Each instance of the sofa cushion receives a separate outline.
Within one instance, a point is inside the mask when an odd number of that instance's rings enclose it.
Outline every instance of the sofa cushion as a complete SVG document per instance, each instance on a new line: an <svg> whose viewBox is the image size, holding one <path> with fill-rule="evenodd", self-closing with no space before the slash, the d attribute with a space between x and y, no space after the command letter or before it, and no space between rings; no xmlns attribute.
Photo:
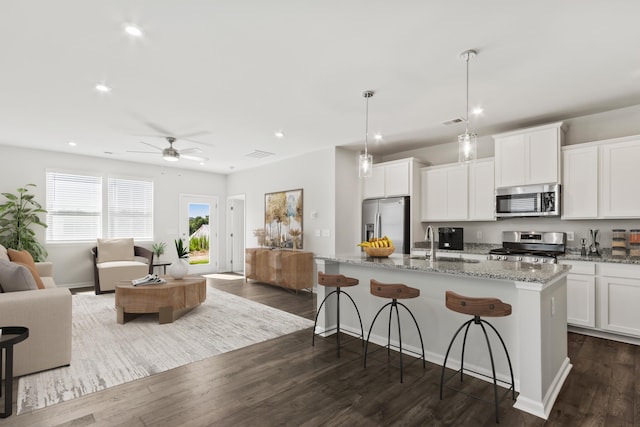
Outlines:
<svg viewBox="0 0 640 427"><path fill-rule="evenodd" d="M21 265L25 266L31 273L34 279L38 289L44 289L45 286L39 274L34 261L30 253L25 250L19 251L12 249L8 249L7 252L10 260L15 263Z"/></svg>
<svg viewBox="0 0 640 427"><path fill-rule="evenodd" d="M98 251L98 257L97 262L100 263L114 261L134 261L135 257L134 252L134 242L133 238L123 238L121 239L98 239L97 249Z"/></svg>
<svg viewBox="0 0 640 427"><path fill-rule="evenodd" d="M0 245L0 260L3 260L10 261L9 257L8 256L6 248L4 246Z"/></svg>
<svg viewBox="0 0 640 427"><path fill-rule="evenodd" d="M0 260L0 286L4 293L39 289L29 269L23 265L4 260Z"/></svg>

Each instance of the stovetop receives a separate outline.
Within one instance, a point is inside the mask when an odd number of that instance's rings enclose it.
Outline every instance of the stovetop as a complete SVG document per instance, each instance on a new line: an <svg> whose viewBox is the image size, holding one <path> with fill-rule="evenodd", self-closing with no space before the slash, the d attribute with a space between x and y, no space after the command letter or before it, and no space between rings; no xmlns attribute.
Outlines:
<svg viewBox="0 0 640 427"><path fill-rule="evenodd" d="M488 259L493 260L516 261L535 263L546 263L553 264L557 263L557 256L565 252L566 235L562 232L528 232L506 231L503 234L503 247L490 250Z"/></svg>

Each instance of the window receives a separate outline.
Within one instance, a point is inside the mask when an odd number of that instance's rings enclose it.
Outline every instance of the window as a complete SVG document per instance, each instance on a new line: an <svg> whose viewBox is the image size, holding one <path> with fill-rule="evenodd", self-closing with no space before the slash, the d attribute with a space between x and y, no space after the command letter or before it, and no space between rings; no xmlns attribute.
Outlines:
<svg viewBox="0 0 640 427"><path fill-rule="evenodd" d="M153 240L153 182L148 180L117 178L108 177L108 234L109 238L129 237L145 240Z"/></svg>
<svg viewBox="0 0 640 427"><path fill-rule="evenodd" d="M46 172L46 197L47 221L46 238L47 242L82 241L94 241L102 235L102 178L98 176L81 175L53 172Z"/></svg>

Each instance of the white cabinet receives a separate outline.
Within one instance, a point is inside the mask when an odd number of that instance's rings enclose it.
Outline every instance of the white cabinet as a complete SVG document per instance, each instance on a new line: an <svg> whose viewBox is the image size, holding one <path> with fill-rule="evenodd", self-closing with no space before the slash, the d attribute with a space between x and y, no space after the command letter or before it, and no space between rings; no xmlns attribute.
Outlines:
<svg viewBox="0 0 640 427"><path fill-rule="evenodd" d="M496 188L560 182L560 149L563 133L561 122L543 126L494 135L495 147L495 184Z"/></svg>
<svg viewBox="0 0 640 427"><path fill-rule="evenodd" d="M563 261L561 264L572 265L571 273L567 277L567 324L592 328L596 328L596 305L595 264L591 262L576 261L576 262Z"/></svg>
<svg viewBox="0 0 640 427"><path fill-rule="evenodd" d="M609 218L627 218L640 216L640 196L637 186L640 181L640 137L635 136L629 140L601 145L601 183L602 187L601 196L602 216Z"/></svg>
<svg viewBox="0 0 640 427"><path fill-rule="evenodd" d="M640 311L637 306L640 299L640 266L634 265L610 264L602 263L598 267L598 287L600 327L605 330L640 337Z"/></svg>
<svg viewBox="0 0 640 427"><path fill-rule="evenodd" d="M483 159L465 164L460 163L422 168L421 173L421 185L422 189L421 206L421 221L484 220L495 220L494 197L494 159Z"/></svg>
<svg viewBox="0 0 640 427"><path fill-rule="evenodd" d="M599 189L598 160L598 146L590 145L585 147L581 145L562 147L562 171L563 175L562 200L562 219L585 219L598 217L598 199Z"/></svg>
<svg viewBox="0 0 640 427"><path fill-rule="evenodd" d="M467 201L468 193L468 170L466 164L457 164L452 166L450 165L422 168L421 172L421 185L422 189L421 206L421 221L441 221L466 220L468 207Z"/></svg>
<svg viewBox="0 0 640 427"><path fill-rule="evenodd" d="M640 218L640 198L637 191L637 184L640 180L640 135L562 147L563 178L562 199L563 197L562 219L619 218Z"/></svg>
<svg viewBox="0 0 640 427"><path fill-rule="evenodd" d="M413 158L374 164L372 170L372 177L363 179L363 199L372 198L402 196L410 196L412 191L413 168L415 160Z"/></svg>
<svg viewBox="0 0 640 427"><path fill-rule="evenodd" d="M494 159L490 158L476 161L468 164L468 220L495 220L495 208Z"/></svg>

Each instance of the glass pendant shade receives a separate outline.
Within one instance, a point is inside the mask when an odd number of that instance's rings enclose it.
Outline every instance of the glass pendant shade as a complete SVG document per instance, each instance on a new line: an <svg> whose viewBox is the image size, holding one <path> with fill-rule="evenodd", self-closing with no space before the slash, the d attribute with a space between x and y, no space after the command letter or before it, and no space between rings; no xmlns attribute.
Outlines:
<svg viewBox="0 0 640 427"><path fill-rule="evenodd" d="M372 176L372 171L373 159L372 155L365 152L359 155L359 167L358 172L359 178L368 178Z"/></svg>
<svg viewBox="0 0 640 427"><path fill-rule="evenodd" d="M458 136L458 162L468 162L476 159L477 151L477 135L474 133L469 133L467 129L464 134Z"/></svg>

